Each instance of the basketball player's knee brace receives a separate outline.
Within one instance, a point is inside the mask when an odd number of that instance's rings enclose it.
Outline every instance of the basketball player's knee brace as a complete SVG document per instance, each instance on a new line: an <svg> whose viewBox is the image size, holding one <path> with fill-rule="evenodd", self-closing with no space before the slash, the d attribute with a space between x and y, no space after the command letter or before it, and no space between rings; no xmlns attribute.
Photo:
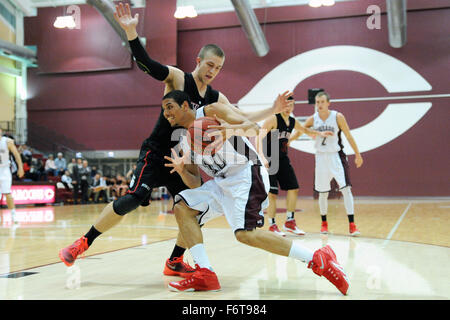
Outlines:
<svg viewBox="0 0 450 320"><path fill-rule="evenodd" d="M137 196L133 194L126 194L113 202L113 208L115 213L122 216L136 209L141 204L142 200Z"/></svg>

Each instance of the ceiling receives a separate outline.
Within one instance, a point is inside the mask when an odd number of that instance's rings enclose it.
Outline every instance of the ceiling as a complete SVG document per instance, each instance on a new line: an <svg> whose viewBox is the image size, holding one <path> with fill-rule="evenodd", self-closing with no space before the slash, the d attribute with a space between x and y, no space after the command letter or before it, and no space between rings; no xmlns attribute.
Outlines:
<svg viewBox="0 0 450 320"><path fill-rule="evenodd" d="M6 0L18 7L23 11L25 16L31 16L36 15L36 8L61 6L75 4L82 4L86 3L86 0ZM202 14L229 11L233 11L234 8L230 0L177 0L177 5L182 6L193 5L195 8L198 14ZM257 8L277 6L282 6L303 5L308 4L309 0L248 0L253 8ZM131 1L135 7L145 7L145 0L131 0ZM335 0L336 2L347 1L354 1L352 0Z"/></svg>

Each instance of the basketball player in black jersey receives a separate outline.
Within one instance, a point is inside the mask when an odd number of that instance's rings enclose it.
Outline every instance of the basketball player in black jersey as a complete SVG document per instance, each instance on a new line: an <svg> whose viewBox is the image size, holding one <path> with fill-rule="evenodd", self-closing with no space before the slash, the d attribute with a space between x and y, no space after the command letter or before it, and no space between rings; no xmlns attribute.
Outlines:
<svg viewBox="0 0 450 320"><path fill-rule="evenodd" d="M140 206L148 206L150 202L151 192L154 187L165 186L173 197L182 190L192 187L185 185L179 175L171 175L169 169L164 166L164 156L170 156L170 149L178 143L176 137L172 138L172 134L177 128L172 129L162 110L151 135L142 144L137 163L127 194L106 206L95 223L87 233L71 245L61 250L59 254L61 259L67 266L71 266L79 255L88 249L88 248L97 237L119 223L124 215L134 210ZM221 48L212 44L204 46L200 51L196 60L197 64L195 70L191 73L187 73L175 67L163 65L151 58L142 46L136 30L139 17L137 13L133 18L129 4L118 3L114 17L126 33L133 55L139 68L155 79L165 83L164 95L176 89L186 92L191 100L193 109L216 102L227 104L237 112L252 121L260 121L273 114L281 112L284 106L275 104L272 107L250 113L245 113L233 106L223 94L211 88L210 84L220 71L224 63L225 55ZM174 275L186 277L194 270L182 261L185 248L182 240L179 236L171 256L167 259L163 273L167 275Z"/></svg>
<svg viewBox="0 0 450 320"><path fill-rule="evenodd" d="M297 120L291 114L294 108L294 100L292 96L287 99L291 101L288 109L278 114L271 116L264 122L259 135L258 151L262 158L265 166L269 169L270 188L269 195L269 205L267 211L270 225L268 230L281 236L285 236L284 232L280 231L275 221L275 217L277 208L276 203L279 188L287 191L286 202L286 221L284 225L284 230L297 235L303 235L306 233L297 227L294 216L298 194L299 187L295 172L290 162L288 155L288 150L290 142L296 140L301 134L305 133L312 136L320 135L325 137L334 133L330 132L320 132L306 128ZM272 144L277 144L276 149L273 148ZM267 158L271 160L270 167ZM271 154L273 149L275 154Z"/></svg>

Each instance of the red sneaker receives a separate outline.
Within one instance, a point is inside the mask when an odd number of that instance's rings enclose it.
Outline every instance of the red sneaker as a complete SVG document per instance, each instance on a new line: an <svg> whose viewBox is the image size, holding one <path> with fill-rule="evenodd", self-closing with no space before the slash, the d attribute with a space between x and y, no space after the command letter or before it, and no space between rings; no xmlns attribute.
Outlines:
<svg viewBox="0 0 450 320"><path fill-rule="evenodd" d="M336 259L336 255L329 245L328 245L314 252L313 259L308 265L308 268L311 268L314 273L320 276L325 276L342 294L346 295L349 287L349 283L346 275L342 267L338 263Z"/></svg>
<svg viewBox="0 0 450 320"><path fill-rule="evenodd" d="M360 231L357 228L355 224L355 222L354 224L353 222L349 224L349 232L351 236L356 236L360 235Z"/></svg>
<svg viewBox="0 0 450 320"><path fill-rule="evenodd" d="M320 233L323 234L328 234L328 225L327 221L322 221L322 223Z"/></svg>
<svg viewBox="0 0 450 320"><path fill-rule="evenodd" d="M292 220L287 220L284 225L284 230L285 230L294 234L299 235L305 235L305 232L297 227L296 222L294 219L290 219Z"/></svg>
<svg viewBox="0 0 450 320"><path fill-rule="evenodd" d="M66 266L72 266L76 260L77 256L81 254L88 249L87 238L84 236L77 240L71 245L67 247L62 249L59 251L59 255L60 259L64 262Z"/></svg>
<svg viewBox="0 0 450 320"><path fill-rule="evenodd" d="M181 276L179 277L187 278L191 276L195 271L195 269L193 268L188 264L183 261L183 256L180 256L182 257L175 258L171 261L170 259L167 259L165 265L163 272L164 275L171 276Z"/></svg>
<svg viewBox="0 0 450 320"><path fill-rule="evenodd" d="M284 232L280 231L277 225L276 224L272 224L271 226L270 224L269 231L272 232L273 232L278 235L281 236L285 237L287 235Z"/></svg>
<svg viewBox="0 0 450 320"><path fill-rule="evenodd" d="M171 282L168 286L171 291L219 291L221 287L217 277L215 273L207 268L201 268L196 264L196 271L187 279L176 282Z"/></svg>

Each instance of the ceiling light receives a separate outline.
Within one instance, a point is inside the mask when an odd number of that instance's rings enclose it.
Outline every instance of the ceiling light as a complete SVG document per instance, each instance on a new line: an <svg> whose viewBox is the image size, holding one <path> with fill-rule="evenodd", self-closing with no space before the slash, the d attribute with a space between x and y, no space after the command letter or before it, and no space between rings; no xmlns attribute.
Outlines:
<svg viewBox="0 0 450 320"><path fill-rule="evenodd" d="M335 4L335 1L333 0L322 0L321 3L322 1L322 5L327 6L331 6Z"/></svg>
<svg viewBox="0 0 450 320"><path fill-rule="evenodd" d="M322 5L322 1L320 0L310 0L309 2L309 6L316 8L321 6Z"/></svg>
<svg viewBox="0 0 450 320"><path fill-rule="evenodd" d="M182 19L187 17L192 18L193 18L197 16L197 13L194 7L195 6L190 5L186 6L178 6L174 14L174 17L178 19Z"/></svg>
<svg viewBox="0 0 450 320"><path fill-rule="evenodd" d="M72 29L76 27L76 25L73 16L58 16L53 24L55 28L67 28L65 27Z"/></svg>

